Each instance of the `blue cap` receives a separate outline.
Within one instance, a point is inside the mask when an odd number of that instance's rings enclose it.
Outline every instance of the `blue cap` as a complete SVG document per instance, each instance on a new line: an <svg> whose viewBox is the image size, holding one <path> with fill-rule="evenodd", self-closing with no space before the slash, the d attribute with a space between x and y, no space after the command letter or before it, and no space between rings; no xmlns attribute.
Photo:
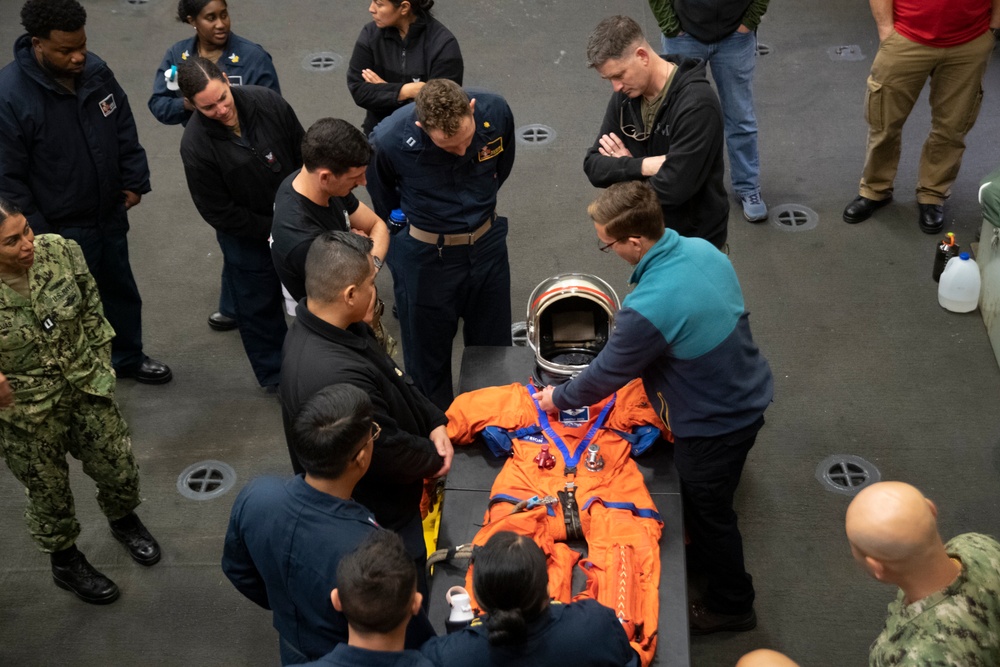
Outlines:
<svg viewBox="0 0 1000 667"><path fill-rule="evenodd" d="M396 222L406 222L407 220L406 216L401 209L393 209L390 214L390 219Z"/></svg>
<svg viewBox="0 0 1000 667"><path fill-rule="evenodd" d="M959 256L960 259L965 260L969 260L970 256L968 252L962 252Z"/></svg>

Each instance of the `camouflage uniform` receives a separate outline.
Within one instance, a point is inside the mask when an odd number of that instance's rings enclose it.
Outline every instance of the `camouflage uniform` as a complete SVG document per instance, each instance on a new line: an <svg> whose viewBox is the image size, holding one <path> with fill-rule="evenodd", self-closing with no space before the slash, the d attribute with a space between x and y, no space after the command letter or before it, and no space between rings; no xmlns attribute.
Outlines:
<svg viewBox="0 0 1000 667"><path fill-rule="evenodd" d="M53 552L72 546L80 531L69 486L67 453L82 461L84 472L97 483L97 497L101 510L111 521L125 516L139 504L138 474L126 425L114 399L115 378L110 360L110 342L115 333L104 317L99 292L76 242L48 234L35 237L35 262L29 271L30 301L6 285L0 285L0 369L7 377L15 397L15 406L0 410L0 453L17 479L25 485L29 502L25 515L29 530L42 552Z"/></svg>
<svg viewBox="0 0 1000 667"><path fill-rule="evenodd" d="M910 605L904 605L902 592L889 606L885 628L870 649L870 667L905 665L925 667L994 667L1000 664L1000 543L985 535L969 533L954 537L946 546L949 556L961 560L963 568L960 575L949 587Z"/></svg>

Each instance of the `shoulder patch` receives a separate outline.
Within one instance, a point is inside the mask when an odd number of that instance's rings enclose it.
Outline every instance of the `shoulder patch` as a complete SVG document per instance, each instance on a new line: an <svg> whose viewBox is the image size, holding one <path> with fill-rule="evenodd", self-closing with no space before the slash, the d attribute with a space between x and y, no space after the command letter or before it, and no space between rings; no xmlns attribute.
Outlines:
<svg viewBox="0 0 1000 667"><path fill-rule="evenodd" d="M72 240L67 240L65 244L66 249L72 260L74 273L76 275L82 275L88 273L89 269L81 246L76 242Z"/></svg>
<svg viewBox="0 0 1000 667"><path fill-rule="evenodd" d="M109 94L108 96L99 101L99 107L104 117L107 117L117 109L116 101L113 94Z"/></svg>

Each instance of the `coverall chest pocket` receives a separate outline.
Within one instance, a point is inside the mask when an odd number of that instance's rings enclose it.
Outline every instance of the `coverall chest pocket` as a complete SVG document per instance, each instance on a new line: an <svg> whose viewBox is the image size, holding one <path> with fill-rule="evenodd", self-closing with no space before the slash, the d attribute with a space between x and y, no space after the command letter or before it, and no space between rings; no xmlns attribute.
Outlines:
<svg viewBox="0 0 1000 667"><path fill-rule="evenodd" d="M57 324L69 323L77 320L80 311L82 296L75 282L70 276L58 279L47 287L48 294L44 307Z"/></svg>
<svg viewBox="0 0 1000 667"><path fill-rule="evenodd" d="M38 332L33 324L34 316L29 307L5 309L0 316L0 370L8 375L30 371L38 366L37 352Z"/></svg>

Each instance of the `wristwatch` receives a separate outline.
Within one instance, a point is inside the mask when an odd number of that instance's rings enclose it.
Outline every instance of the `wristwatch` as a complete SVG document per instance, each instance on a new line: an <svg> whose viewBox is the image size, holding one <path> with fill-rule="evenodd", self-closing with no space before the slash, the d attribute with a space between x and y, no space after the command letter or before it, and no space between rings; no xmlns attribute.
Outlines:
<svg viewBox="0 0 1000 667"><path fill-rule="evenodd" d="M372 256L373 262L377 270L381 270L383 266L383 260L377 256L373 255Z"/></svg>

